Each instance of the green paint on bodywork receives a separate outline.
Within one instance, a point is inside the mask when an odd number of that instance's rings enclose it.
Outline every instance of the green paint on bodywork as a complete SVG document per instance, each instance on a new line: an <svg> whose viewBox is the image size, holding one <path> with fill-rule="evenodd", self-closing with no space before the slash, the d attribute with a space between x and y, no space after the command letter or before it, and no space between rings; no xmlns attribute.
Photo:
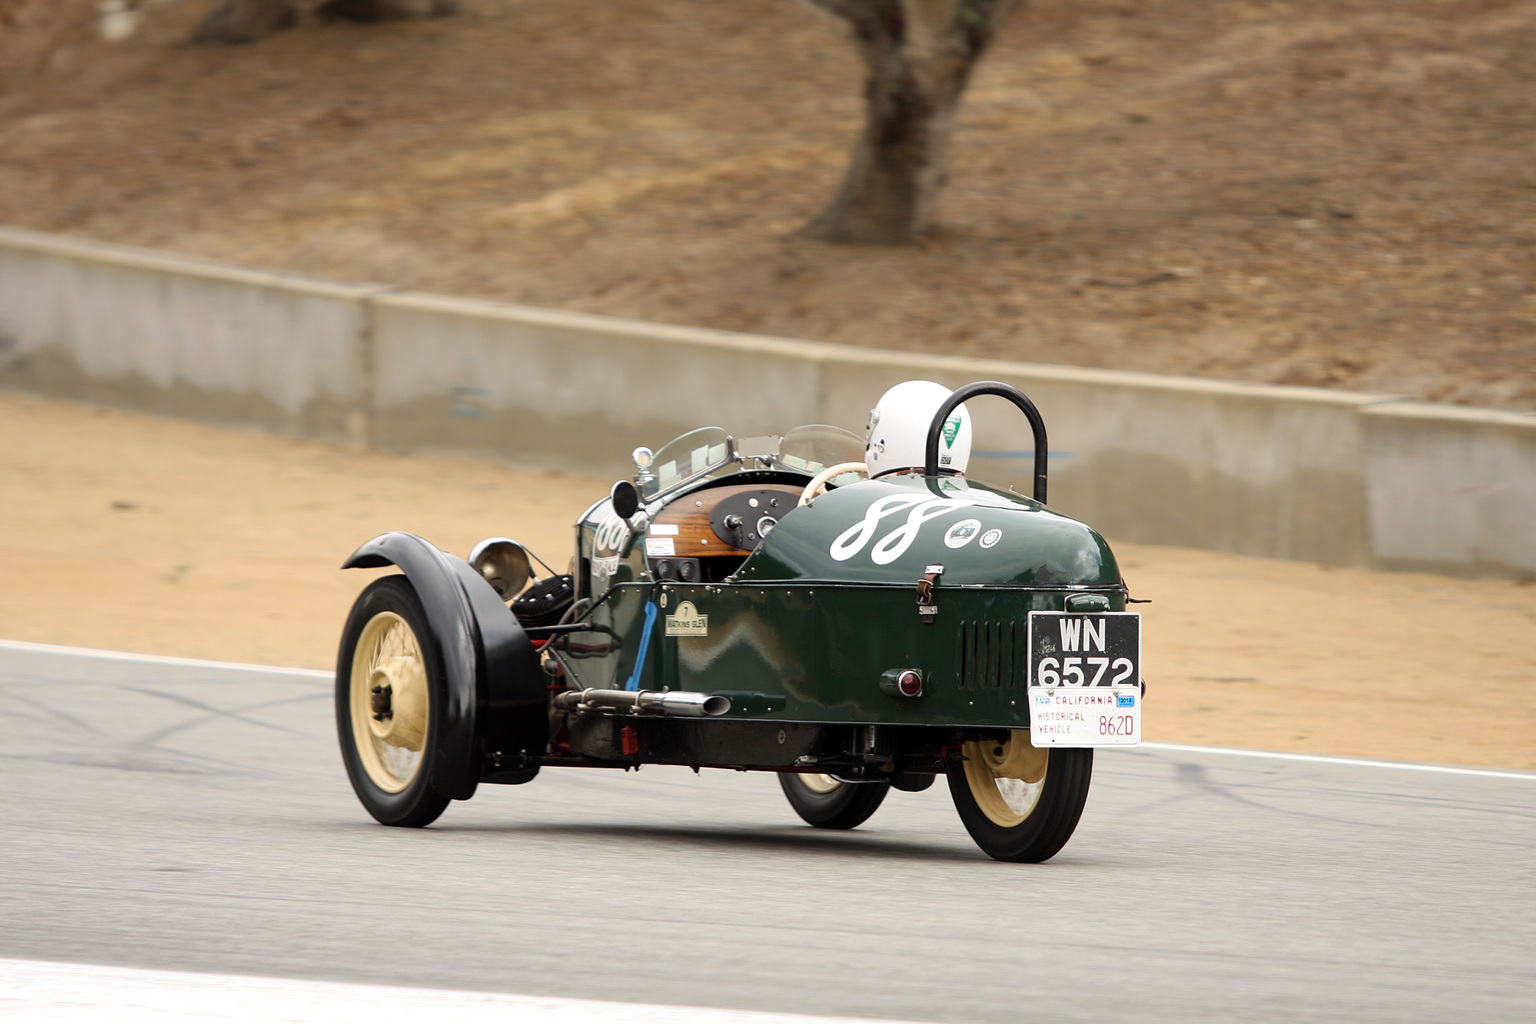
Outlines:
<svg viewBox="0 0 1536 1024"><path fill-rule="evenodd" d="M939 612L933 623L923 623L917 612L914 588L879 585L791 584L689 585L670 583L660 588L669 608L686 599L710 618L707 636L665 636L657 626L639 687L717 693L733 698L729 717L778 721L1020 728L1029 723L1024 691L1028 617L1031 610L1061 610L1069 592L1013 587L936 587ZM918 668L926 678L923 697L895 698L879 689L881 673L898 668ZM653 586L629 584L609 602L614 620L637 623ZM613 654L620 681L629 675L638 637ZM1113 610L1124 610L1124 593L1106 592ZM590 685L585 662L574 665L583 685Z"/></svg>
<svg viewBox="0 0 1536 1024"><path fill-rule="evenodd" d="M912 472L858 483L829 492L784 517L733 577L740 582L819 580L841 583L901 583L912 587L931 563L945 566L941 584L1121 587L1119 568L1105 540L1089 527L1029 499L958 478L929 479ZM965 544L951 548L944 542L948 528L972 518L980 525Z"/></svg>
<svg viewBox="0 0 1536 1024"><path fill-rule="evenodd" d="M1096 531L1027 498L955 477L929 479L912 472L837 488L786 514L728 580L713 584L657 583L650 578L643 556L634 550L599 578L586 569L592 558L614 557L594 545L610 509L601 502L584 516L580 525L583 596L596 599L613 590L591 613L592 630L568 635L553 645L580 687L621 687L633 671L647 602L660 603L639 688L699 691L732 697L730 718L785 722L1024 727L1029 722L1024 687L1029 611L1060 610L1073 593L1103 593L1114 611L1124 610L1126 593L1113 554ZM916 699L890 696L878 687L883 671L913 667L925 674L924 694ZM663 622L686 599L709 623L704 636L666 636ZM934 589L937 617L927 624L918 615L915 586L932 564L945 567Z"/></svg>

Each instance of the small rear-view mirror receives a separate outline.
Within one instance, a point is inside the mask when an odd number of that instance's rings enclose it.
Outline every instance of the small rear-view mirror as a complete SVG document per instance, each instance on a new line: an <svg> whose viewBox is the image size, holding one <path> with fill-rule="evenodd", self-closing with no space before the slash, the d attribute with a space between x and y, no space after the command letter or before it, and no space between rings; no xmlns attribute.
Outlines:
<svg viewBox="0 0 1536 1024"><path fill-rule="evenodd" d="M639 492L633 483L627 480L620 480L613 485L610 496L613 510L620 518L627 522L633 517L638 510L640 505Z"/></svg>

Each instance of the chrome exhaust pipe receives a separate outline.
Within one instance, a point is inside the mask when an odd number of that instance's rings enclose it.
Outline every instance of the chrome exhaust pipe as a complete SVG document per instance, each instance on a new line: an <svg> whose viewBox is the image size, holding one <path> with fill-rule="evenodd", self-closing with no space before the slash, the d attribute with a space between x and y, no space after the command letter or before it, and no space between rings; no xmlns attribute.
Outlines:
<svg viewBox="0 0 1536 1024"><path fill-rule="evenodd" d="M729 698L696 692L680 691L649 695L654 705L662 714L683 717L714 717L723 715L730 710L731 704Z"/></svg>
<svg viewBox="0 0 1536 1024"><path fill-rule="evenodd" d="M717 717L727 713L732 705L729 698L697 692L678 691L674 692L631 691L606 689L587 689L579 691L572 690L561 693L553 701L557 708L568 711L611 709L632 709L636 712L678 717Z"/></svg>

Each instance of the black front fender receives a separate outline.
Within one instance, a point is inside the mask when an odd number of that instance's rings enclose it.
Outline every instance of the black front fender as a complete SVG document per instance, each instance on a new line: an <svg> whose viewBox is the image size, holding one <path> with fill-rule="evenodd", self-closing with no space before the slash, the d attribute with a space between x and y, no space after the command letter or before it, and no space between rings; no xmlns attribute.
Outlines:
<svg viewBox="0 0 1536 1024"><path fill-rule="evenodd" d="M378 536L359 547L343 564L342 568L399 566L418 594L443 656L446 679L439 741L429 773L432 787L452 799L469 799L486 769L486 750L542 752L547 729L547 694L533 646L510 610L489 584L463 560L441 551L420 536L398 531Z"/></svg>

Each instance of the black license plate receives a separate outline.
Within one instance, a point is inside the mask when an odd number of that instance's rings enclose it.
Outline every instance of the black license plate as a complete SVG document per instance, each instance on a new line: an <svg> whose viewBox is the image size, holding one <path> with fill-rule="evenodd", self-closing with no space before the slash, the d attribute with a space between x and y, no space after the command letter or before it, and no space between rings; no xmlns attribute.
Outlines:
<svg viewBox="0 0 1536 1024"><path fill-rule="evenodd" d="M1140 685L1140 614L1132 612L1075 613L1035 611L1029 614L1029 686L1071 688L1083 688Z"/></svg>

